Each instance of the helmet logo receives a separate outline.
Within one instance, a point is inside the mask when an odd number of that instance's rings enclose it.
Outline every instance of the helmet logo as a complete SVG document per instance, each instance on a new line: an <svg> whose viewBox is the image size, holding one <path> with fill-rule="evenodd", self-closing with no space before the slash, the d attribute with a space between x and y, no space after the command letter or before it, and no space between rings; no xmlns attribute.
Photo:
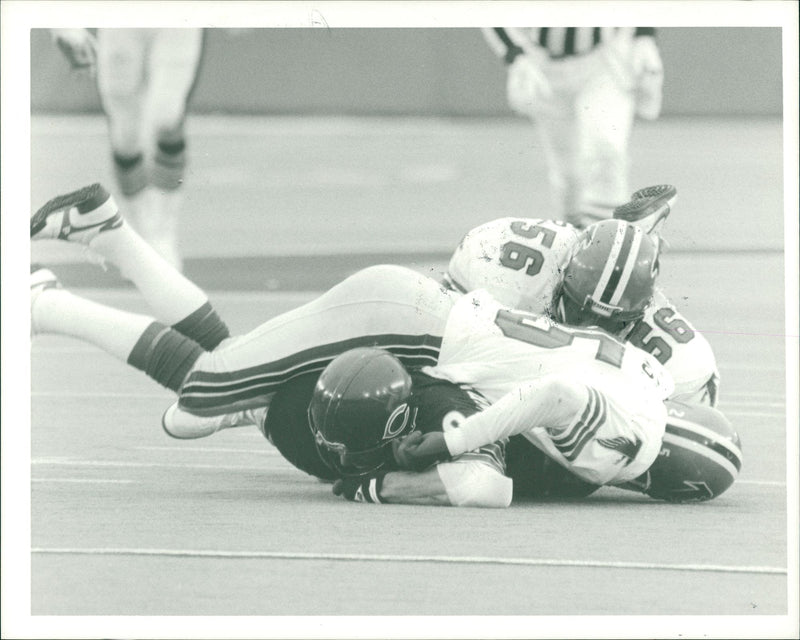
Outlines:
<svg viewBox="0 0 800 640"><path fill-rule="evenodd" d="M411 415L411 410L408 403L401 403L392 413L389 417L386 423L382 439L385 440L394 438L401 434L406 429L409 424Z"/></svg>

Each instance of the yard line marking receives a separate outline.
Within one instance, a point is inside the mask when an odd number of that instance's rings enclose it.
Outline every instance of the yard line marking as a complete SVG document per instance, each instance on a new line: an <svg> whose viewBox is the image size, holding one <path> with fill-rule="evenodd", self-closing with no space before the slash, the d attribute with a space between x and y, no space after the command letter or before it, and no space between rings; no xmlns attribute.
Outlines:
<svg viewBox="0 0 800 640"><path fill-rule="evenodd" d="M785 400L785 393L781 392L761 392L750 390L749 389L733 394L733 395L739 398L769 398L779 400Z"/></svg>
<svg viewBox="0 0 800 640"><path fill-rule="evenodd" d="M573 567L590 568L662 570L667 571L708 572L785 575L788 571L782 567L687 564L672 564L637 562L619 562L607 561L488 557L480 556L454 556L374 554L347 554L325 553L240 551L120 548L32 548L31 553L61 555L120 555L228 559L257 559L312 560L356 562L382 562L460 564L491 564L525 566Z"/></svg>
<svg viewBox="0 0 800 640"><path fill-rule="evenodd" d="M735 401L724 401L720 404L725 407L743 407L747 408L752 407L777 408L785 408L785 402L775 401L777 402L759 401L743 401L745 400Z"/></svg>
<svg viewBox="0 0 800 640"><path fill-rule="evenodd" d="M137 481L124 479L92 479L70 478L31 478L32 482L53 482L76 483L108 483L117 484L138 483Z"/></svg>
<svg viewBox="0 0 800 640"><path fill-rule="evenodd" d="M278 451L270 448L266 448L261 450L249 449L220 448L206 447L153 446L138 446L134 449L143 450L161 451L178 452L192 452L215 453L219 452L232 453L245 453L271 456L280 455Z"/></svg>
<svg viewBox="0 0 800 640"><path fill-rule="evenodd" d="M147 399L175 399L174 394L145 392L118 392L120 391L108 392L99 391L89 392L57 391L32 391L30 396L35 397L66 398L124 398Z"/></svg>
<svg viewBox="0 0 800 640"><path fill-rule="evenodd" d="M76 466L85 466L132 468L138 467L147 468L173 468L196 469L208 469L254 471L264 471L265 467L253 467L230 465L195 464L185 463L168 463L148 462L73 460L53 458L36 458L31 461L31 465ZM735 484L744 484L764 486L786 486L786 482L761 480L738 480ZM279 456L278 451L266 450L270 456ZM176 451L168 447L163 448L167 450ZM142 448L152 448L150 447L138 447ZM209 452L214 451L208 448Z"/></svg>
<svg viewBox="0 0 800 640"><path fill-rule="evenodd" d="M738 416L761 417L779 419L784 419L787 415L784 413L762 412L754 411L730 410L725 410L724 413L730 416Z"/></svg>
<svg viewBox="0 0 800 640"><path fill-rule="evenodd" d="M175 395L167 392L130 392L108 391L80 392L76 391L52 390L54 391L31 391L31 398L51 398L55 399L68 398L84 398L113 399L118 398L135 399L174 400ZM731 415L754 416L760 416L768 418L783 418L786 414L766 411L749 411L738 409L738 407L749 407L784 408L786 403L774 402L731 402L722 401L721 406L722 410Z"/></svg>
<svg viewBox="0 0 800 640"><path fill-rule="evenodd" d="M752 372L779 373L783 376L786 370L785 366L776 366L762 365L762 366L746 363L739 364L727 363L720 368L724 371L737 371Z"/></svg>
<svg viewBox="0 0 800 640"><path fill-rule="evenodd" d="M259 471L264 472L272 467L251 467L231 465L190 464L176 463L156 463L112 461L69 460L53 459L33 459L30 464L35 465L74 466L134 468L168 468L218 470Z"/></svg>

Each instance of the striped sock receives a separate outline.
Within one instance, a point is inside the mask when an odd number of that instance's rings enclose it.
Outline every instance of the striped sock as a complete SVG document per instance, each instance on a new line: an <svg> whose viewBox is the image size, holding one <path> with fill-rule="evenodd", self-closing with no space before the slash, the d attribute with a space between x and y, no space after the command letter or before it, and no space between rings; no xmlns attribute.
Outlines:
<svg viewBox="0 0 800 640"><path fill-rule="evenodd" d="M144 372L151 378L163 386L177 393L186 377L203 351L201 346L178 332L154 320L145 330L128 356L128 364Z"/></svg>
<svg viewBox="0 0 800 640"><path fill-rule="evenodd" d="M122 194L127 197L131 197L142 191L147 185L147 175L144 162L143 154L141 153L129 156L113 152L113 162L115 175Z"/></svg>
<svg viewBox="0 0 800 640"><path fill-rule="evenodd" d="M170 191L178 188L182 185L186 162L185 140L181 139L174 142L158 141L154 162L152 179L153 185L162 190Z"/></svg>
<svg viewBox="0 0 800 640"><path fill-rule="evenodd" d="M196 342L207 351L212 351L225 339L231 336L227 326L212 307L210 303L206 303L182 320L172 325L173 329Z"/></svg>

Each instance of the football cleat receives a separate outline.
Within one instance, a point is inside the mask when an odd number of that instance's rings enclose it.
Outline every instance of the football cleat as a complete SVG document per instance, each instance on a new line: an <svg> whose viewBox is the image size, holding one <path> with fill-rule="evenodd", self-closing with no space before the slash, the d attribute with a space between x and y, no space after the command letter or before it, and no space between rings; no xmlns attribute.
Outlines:
<svg viewBox="0 0 800 640"><path fill-rule="evenodd" d="M38 264L31 264L31 336L37 334L37 329L33 320L33 308L35 303L39 296L44 290L52 288L61 288L61 285L54 273Z"/></svg>
<svg viewBox="0 0 800 640"><path fill-rule="evenodd" d="M91 185L64 195L53 198L38 210L30 219L30 237L35 240L46 239L57 239L88 244L100 233L120 227L124 221L112 196L98 183Z"/></svg>
<svg viewBox="0 0 800 640"><path fill-rule="evenodd" d="M665 184L643 188L632 194L630 201L617 207L614 211L613 217L627 221L639 227L649 235L657 235L674 206L677 196L677 191L675 186Z"/></svg>
<svg viewBox="0 0 800 640"><path fill-rule="evenodd" d="M209 436L221 430L236 427L258 425L257 411L243 411L215 416L206 417L195 415L181 409L176 402L165 411L162 417L162 427L166 434L173 438L180 439L196 439Z"/></svg>

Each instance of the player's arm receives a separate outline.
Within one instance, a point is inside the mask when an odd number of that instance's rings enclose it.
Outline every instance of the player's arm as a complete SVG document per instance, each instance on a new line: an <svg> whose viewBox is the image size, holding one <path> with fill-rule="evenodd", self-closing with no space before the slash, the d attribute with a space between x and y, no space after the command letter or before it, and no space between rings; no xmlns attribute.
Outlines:
<svg viewBox="0 0 800 640"><path fill-rule="evenodd" d="M546 52L523 35L518 29L496 27L498 28L483 28L482 32L486 41L495 54L502 58L508 69L506 90L508 103L512 110L522 115L534 116L543 100L548 100L552 95L552 88L549 81L541 69L542 62L546 56Z"/></svg>
<svg viewBox="0 0 800 640"><path fill-rule="evenodd" d="M511 502L512 480L505 475L504 443L493 443L434 466L414 466L415 471L403 460L401 442L396 440L392 445L396 468L405 469L380 473L378 477L359 480L343 480L333 490L353 501L446 506L507 507ZM415 441L426 432L457 431L468 417L479 412L477 401L468 391L455 384L418 372L414 372L418 429L405 438Z"/></svg>
<svg viewBox="0 0 800 640"><path fill-rule="evenodd" d="M504 61L506 65L510 65L515 61L518 56L525 54L525 44L524 40L516 29L511 28L493 27L484 27L481 30L485 40L494 53Z"/></svg>
<svg viewBox="0 0 800 640"><path fill-rule="evenodd" d="M396 457L404 468L415 469L423 468L434 462L448 459L538 427L546 427L551 431L559 432L570 427L587 406L588 392L585 386L557 377L546 377L528 383L507 394L496 403L485 410L468 417L458 428L444 433L429 433L410 436L399 445Z"/></svg>
<svg viewBox="0 0 800 640"><path fill-rule="evenodd" d="M513 481L491 465L477 459L464 459L456 461L440 463L422 472L394 471L373 478L339 480L334 486L334 493L353 501L362 502L446 506L463 506L493 508L505 508L511 504Z"/></svg>
<svg viewBox="0 0 800 640"><path fill-rule="evenodd" d="M97 47L96 39L90 30L81 28L50 29L51 37L67 60L72 68L76 70L85 70L93 74L96 65L97 57L96 51Z"/></svg>
<svg viewBox="0 0 800 640"><path fill-rule="evenodd" d="M639 117L648 120L653 120L659 117L662 105L663 65L658 46L655 37L655 29L651 27L636 27L631 53L631 66L636 89L636 112Z"/></svg>

